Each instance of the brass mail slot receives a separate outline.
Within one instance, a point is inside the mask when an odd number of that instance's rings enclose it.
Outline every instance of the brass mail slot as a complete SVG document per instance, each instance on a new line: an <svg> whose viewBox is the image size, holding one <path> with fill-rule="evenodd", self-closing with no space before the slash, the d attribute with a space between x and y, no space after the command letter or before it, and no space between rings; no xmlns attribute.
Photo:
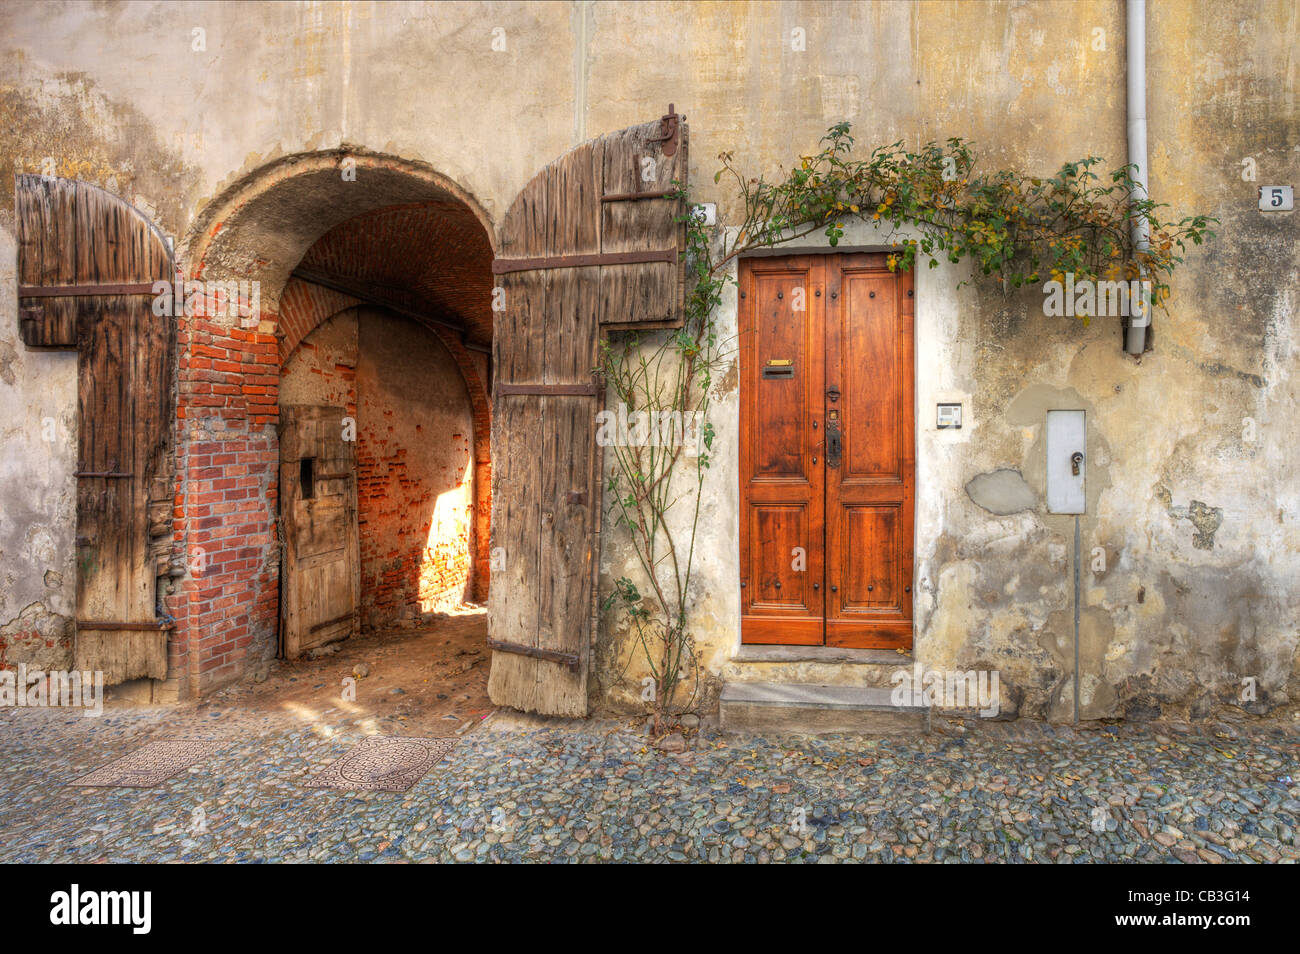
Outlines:
<svg viewBox="0 0 1300 954"><path fill-rule="evenodd" d="M761 375L765 378L791 378L794 374L793 359L769 359L766 363Z"/></svg>

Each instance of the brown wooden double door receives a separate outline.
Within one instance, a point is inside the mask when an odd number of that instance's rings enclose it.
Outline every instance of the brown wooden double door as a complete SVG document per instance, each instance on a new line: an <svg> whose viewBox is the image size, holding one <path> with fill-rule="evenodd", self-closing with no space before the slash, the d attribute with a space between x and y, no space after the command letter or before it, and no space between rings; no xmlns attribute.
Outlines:
<svg viewBox="0 0 1300 954"><path fill-rule="evenodd" d="M891 273L881 253L744 259L740 269L741 463L741 552L742 643L820 645L854 648L910 648L912 644L913 523L915 478L913 289L910 273Z"/></svg>

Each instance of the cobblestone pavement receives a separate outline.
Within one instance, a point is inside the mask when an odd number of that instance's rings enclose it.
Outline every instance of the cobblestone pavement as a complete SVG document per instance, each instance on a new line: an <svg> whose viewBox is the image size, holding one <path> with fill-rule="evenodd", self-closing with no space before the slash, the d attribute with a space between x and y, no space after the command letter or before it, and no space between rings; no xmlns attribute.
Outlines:
<svg viewBox="0 0 1300 954"><path fill-rule="evenodd" d="M541 725L503 714L462 737L454 754L405 793L350 793L304 787L305 779L379 727L341 712L247 712L202 708L110 708L98 720L59 710L0 711L0 862L625 860L793 861L1274 862L1298 859L1300 731L1255 725L1125 726L1078 730L1013 723L962 727L941 718L930 736L891 739L734 737L704 730L680 756L650 749L630 724L605 721ZM217 752L154 789L68 788L66 783L154 738L221 739ZM403 725L401 735L419 735L419 726Z"/></svg>

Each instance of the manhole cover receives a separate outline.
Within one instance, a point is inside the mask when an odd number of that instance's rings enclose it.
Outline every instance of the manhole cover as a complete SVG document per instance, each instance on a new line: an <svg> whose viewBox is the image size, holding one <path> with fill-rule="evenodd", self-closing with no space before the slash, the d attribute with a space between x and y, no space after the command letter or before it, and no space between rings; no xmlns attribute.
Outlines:
<svg viewBox="0 0 1300 954"><path fill-rule="evenodd" d="M150 787L157 786L213 752L222 744L219 740L177 739L154 741L69 783L70 786L102 787Z"/></svg>
<svg viewBox="0 0 1300 954"><path fill-rule="evenodd" d="M457 740L404 737L369 737L357 744L352 750L306 782L307 787L330 788L355 791L379 791L402 792L410 788L454 748Z"/></svg>

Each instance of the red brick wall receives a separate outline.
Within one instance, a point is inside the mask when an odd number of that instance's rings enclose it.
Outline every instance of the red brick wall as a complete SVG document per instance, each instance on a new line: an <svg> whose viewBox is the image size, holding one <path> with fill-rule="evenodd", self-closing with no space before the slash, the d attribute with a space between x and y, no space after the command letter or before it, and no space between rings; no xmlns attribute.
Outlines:
<svg viewBox="0 0 1300 954"><path fill-rule="evenodd" d="M178 490L175 499L175 539L189 573L168 601L168 610L178 621L169 649L171 668L180 675L188 695L197 695L238 677L255 661L271 656L276 651L279 555L275 536L279 350L273 335L238 327L235 320L187 317L179 318L178 421Z"/></svg>
<svg viewBox="0 0 1300 954"><path fill-rule="evenodd" d="M358 473L363 627L372 631L427 622L431 613L453 608L470 596L473 571L471 554L474 519L473 418L466 387L454 357L427 329L404 317L365 308L360 319L357 371Z"/></svg>

